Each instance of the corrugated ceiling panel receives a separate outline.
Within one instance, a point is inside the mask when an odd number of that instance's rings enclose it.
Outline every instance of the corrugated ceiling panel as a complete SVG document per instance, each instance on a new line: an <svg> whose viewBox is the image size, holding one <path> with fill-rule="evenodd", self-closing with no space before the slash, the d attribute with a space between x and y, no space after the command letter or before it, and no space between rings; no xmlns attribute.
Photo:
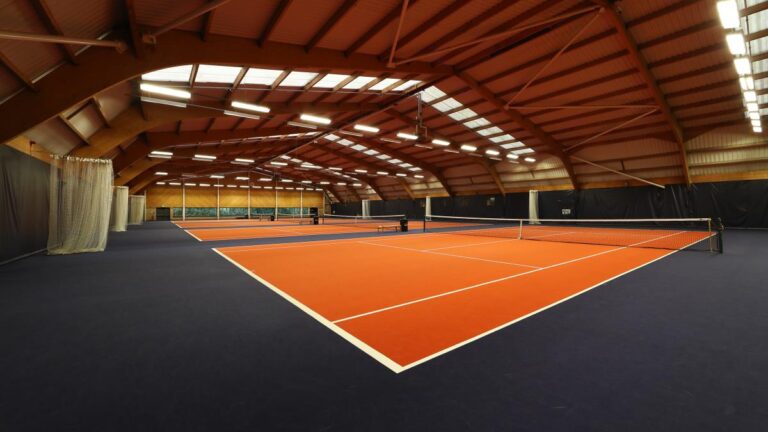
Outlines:
<svg viewBox="0 0 768 432"><path fill-rule="evenodd" d="M215 13L211 29L212 33L245 38L256 39L260 36L264 27L269 20L272 12L278 3L278 0L259 0L257 3L252 0L233 0L225 6L217 9Z"/></svg>
<svg viewBox="0 0 768 432"><path fill-rule="evenodd" d="M442 37L494 6L500 2L500 0L477 0L470 2L463 2L457 11L453 13L440 22L431 27L428 32L424 32L423 37L416 38L413 42L399 51L399 58L408 58L423 50L431 44L437 41ZM470 31L466 33L472 33L482 31L482 29L476 27L475 31ZM449 46L453 44L455 40L446 43L444 46Z"/></svg>
<svg viewBox="0 0 768 432"><path fill-rule="evenodd" d="M122 19L123 11L123 3L115 0L46 0L49 9L65 35L86 38L96 38L115 28ZM74 48L78 50L83 47Z"/></svg>
<svg viewBox="0 0 768 432"><path fill-rule="evenodd" d="M326 36L318 45L327 48L345 50L350 46L350 35L361 35L391 11L395 9L400 10L400 1L359 1L346 15ZM431 0L427 2L419 2L409 7L405 21L400 35L407 35L412 29L416 27L445 5L451 3L451 0ZM397 20L393 20L392 22L358 50L358 52L377 55L390 47L394 36Z"/></svg>
<svg viewBox="0 0 768 432"><path fill-rule="evenodd" d="M135 8L136 12L136 17L139 24L151 27L159 27L164 25L205 4L206 0L185 0L183 3L176 0L137 0ZM202 28L203 18L196 18L176 28L180 30L198 31ZM221 7L227 7L226 5Z"/></svg>
<svg viewBox="0 0 768 432"><path fill-rule="evenodd" d="M273 30L270 40L280 42L302 45L306 44L321 27L327 18L331 16L341 3L341 0L311 1L292 1L283 13L283 18Z"/></svg>

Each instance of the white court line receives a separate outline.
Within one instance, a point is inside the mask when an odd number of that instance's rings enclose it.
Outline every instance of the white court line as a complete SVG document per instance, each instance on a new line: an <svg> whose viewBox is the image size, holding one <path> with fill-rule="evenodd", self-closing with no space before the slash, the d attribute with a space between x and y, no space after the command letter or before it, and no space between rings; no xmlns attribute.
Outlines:
<svg viewBox="0 0 768 432"><path fill-rule="evenodd" d="M651 264L688 247L701 240L698 240L687 245L683 248L677 250L673 250L657 258L640 265L608 279L601 281L594 285L555 302L489 330L420 359L412 363L403 366L401 372L412 368L454 350L462 347L491 334L532 316L547 310L569 300L600 286Z"/></svg>
<svg viewBox="0 0 768 432"><path fill-rule="evenodd" d="M491 284L500 282L534 273L587 259L621 250L627 249L630 247L638 245L683 233L684 232L676 232L676 233L646 241L604 251L578 258L558 263L517 274L493 280L446 292L390 306L359 314L343 318L333 321L334 323L338 323L386 311L403 307L422 302L474 289Z"/></svg>
<svg viewBox="0 0 768 432"><path fill-rule="evenodd" d="M224 254L216 248L211 248L218 254L247 274L258 281L316 320L340 336L344 339L376 360L394 372L399 373L404 370L402 366L364 342L346 331L288 294L266 280L252 272Z"/></svg>
<svg viewBox="0 0 768 432"><path fill-rule="evenodd" d="M486 242L476 243L471 244L459 245L449 246L436 248L426 249L426 251L436 251L448 249L467 247L477 246L489 244L493 244L506 242L519 240L516 238L505 238L507 239Z"/></svg>
<svg viewBox="0 0 768 432"><path fill-rule="evenodd" d="M439 252L434 252L430 250L426 250L390 245L369 242L363 241L359 241L358 243L404 250L423 253L452 257L467 259L471 260L488 262L493 263L500 264L523 267L538 269L542 267L523 264L514 263L503 261L491 260L477 257L465 256Z"/></svg>
<svg viewBox="0 0 768 432"><path fill-rule="evenodd" d="M236 246L226 247L228 252L240 252L255 251L296 248L311 247L319 245L355 243L359 241L359 238L353 238L351 239L339 239L312 241L306 241L296 242L289 244L258 245L248 246ZM371 238L385 240L413 239L409 235L387 236L375 236ZM448 233L426 233L414 232L413 235L426 236L441 236L452 235Z"/></svg>
<svg viewBox="0 0 768 432"><path fill-rule="evenodd" d="M200 242L202 242L202 240L190 232L189 230L185 229L182 228L183 231L195 239Z"/></svg>
<svg viewBox="0 0 768 432"><path fill-rule="evenodd" d="M230 236L224 237L211 238L203 240L197 239L203 241L224 241L231 240L252 239L273 238L268 236L261 236L253 237L253 235L248 235L244 236L238 236L234 237ZM290 234L309 235L321 235L314 233L308 233L299 231L295 231L288 229L283 229L275 227L261 227L261 229L269 231L271 230L278 231L282 231L286 232ZM219 230L220 229L224 230L235 229L251 229L248 227L243 227L239 228L223 228L205 229L206 232ZM282 237L291 237L289 236L275 236L279 238ZM264 231L258 231L261 232L266 232Z"/></svg>

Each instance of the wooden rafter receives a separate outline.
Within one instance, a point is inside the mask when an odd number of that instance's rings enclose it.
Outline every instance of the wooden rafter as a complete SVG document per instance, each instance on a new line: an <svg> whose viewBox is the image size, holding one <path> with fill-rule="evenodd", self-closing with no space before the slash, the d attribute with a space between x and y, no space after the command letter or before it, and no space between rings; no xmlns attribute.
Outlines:
<svg viewBox="0 0 768 432"><path fill-rule="evenodd" d="M63 36L64 35L58 23L52 14L45 0L32 0L31 2L38 16L50 33ZM74 51L70 45L58 44L59 48L70 63L75 64L77 63Z"/></svg>
<svg viewBox="0 0 768 432"><path fill-rule="evenodd" d="M13 62L0 51L0 63L15 77L30 90L37 92L37 86L33 83L31 79L24 74Z"/></svg>
<svg viewBox="0 0 768 432"><path fill-rule="evenodd" d="M279 0L279 1L268 21L257 40L258 46L263 46L266 41L268 41L272 33L277 26L280 22L284 15L285 10L289 7L293 0Z"/></svg>
<svg viewBox="0 0 768 432"><path fill-rule="evenodd" d="M318 30L304 47L305 51L309 51L315 47L329 32L333 30L336 25L356 4L358 0L345 0L343 4L336 10L330 18L325 21L322 27Z"/></svg>
<svg viewBox="0 0 768 432"><path fill-rule="evenodd" d="M541 143L545 144L551 153L560 159L567 172L573 187L578 190L578 184L576 178L570 159L565 155L563 146L538 126L529 120L524 116L515 110L509 109L504 109L505 101L500 99L492 92L480 84L466 73L460 73L459 78L463 80L467 85L478 93L501 112L505 113L508 117L518 124L539 140Z"/></svg>
<svg viewBox="0 0 768 432"><path fill-rule="evenodd" d="M691 185L691 180L688 165L688 161L685 144L685 134L679 122L667 101L656 79L651 72L643 55L634 38L630 33L626 25L614 5L603 1L599 1L606 9L605 16L616 30L619 40L630 53L629 58L639 72L649 91L659 107L661 112L671 128L680 151L681 162L686 183Z"/></svg>
<svg viewBox="0 0 768 432"><path fill-rule="evenodd" d="M135 56L140 59L144 58L146 51L146 47L144 43L136 16L135 5L135 0L124 0L124 4L130 33L132 46Z"/></svg>

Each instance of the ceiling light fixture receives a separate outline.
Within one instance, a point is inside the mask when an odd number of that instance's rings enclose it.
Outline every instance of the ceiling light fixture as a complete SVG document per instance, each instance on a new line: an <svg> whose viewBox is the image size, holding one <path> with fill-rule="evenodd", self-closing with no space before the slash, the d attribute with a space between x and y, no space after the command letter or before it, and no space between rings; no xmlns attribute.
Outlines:
<svg viewBox="0 0 768 432"><path fill-rule="evenodd" d="M270 108L265 106L247 103L237 101L233 101L230 105L234 108L263 113L270 113Z"/></svg>
<svg viewBox="0 0 768 432"><path fill-rule="evenodd" d="M140 83L140 90L149 93L160 94L166 96L179 98L184 99L191 99L191 92L167 87L159 86L154 84L144 83Z"/></svg>
<svg viewBox="0 0 768 432"><path fill-rule="evenodd" d="M313 115L309 114L301 114L300 119L306 121L319 124L327 125L331 123L331 119L323 117Z"/></svg>
<svg viewBox="0 0 768 432"><path fill-rule="evenodd" d="M354 129L362 132L377 133L381 130L380 129L376 127L366 125L358 124L354 124Z"/></svg>

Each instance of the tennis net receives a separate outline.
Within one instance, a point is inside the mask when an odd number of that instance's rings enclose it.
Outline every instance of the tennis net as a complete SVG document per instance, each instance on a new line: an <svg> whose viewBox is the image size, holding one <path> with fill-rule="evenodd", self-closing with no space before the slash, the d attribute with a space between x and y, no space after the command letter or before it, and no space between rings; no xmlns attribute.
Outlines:
<svg viewBox="0 0 768 432"><path fill-rule="evenodd" d="M378 229L386 227L400 227L400 221L407 217L404 215L389 215L367 216L331 215L327 214L322 217L322 224L327 225L337 225L353 227L364 229Z"/></svg>
<svg viewBox="0 0 768 432"><path fill-rule="evenodd" d="M719 222L706 218L661 219L528 219L483 218L432 215L424 220L424 231L448 231L452 234L570 243L593 244L599 245L676 250L703 250L723 253L722 228Z"/></svg>
<svg viewBox="0 0 768 432"><path fill-rule="evenodd" d="M313 224L315 216L314 214L282 214L278 213L276 220L281 222L301 224Z"/></svg>

